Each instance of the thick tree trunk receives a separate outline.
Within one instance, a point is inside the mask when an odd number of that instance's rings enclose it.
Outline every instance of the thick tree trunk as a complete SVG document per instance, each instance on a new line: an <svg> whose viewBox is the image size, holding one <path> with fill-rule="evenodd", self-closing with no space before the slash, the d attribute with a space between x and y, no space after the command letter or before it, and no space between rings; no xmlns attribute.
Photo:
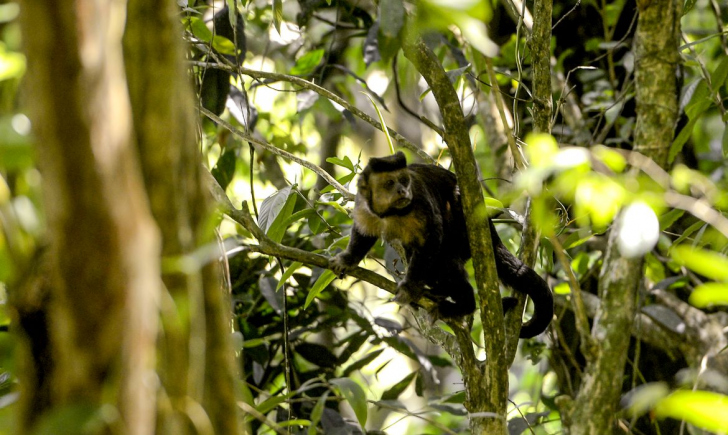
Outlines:
<svg viewBox="0 0 728 435"><path fill-rule="evenodd" d="M616 246L616 231L612 230L599 282L599 295L602 302L594 321L591 334L596 348L587 366L586 374L576 398L574 412L567 420L571 421L569 432L575 434L605 434L613 432L622 386L622 381L631 331L636 313L636 299L642 276L643 258L627 259L621 257ZM667 155L673 138L678 109L676 85L676 70L678 63L679 31L682 3L675 0L638 1L639 19L634 41L637 114L634 149L650 157L663 167L667 162Z"/></svg>
<svg viewBox="0 0 728 435"><path fill-rule="evenodd" d="M233 355L229 341L231 332L229 297L224 293L217 264L219 254L200 255L207 245L214 244L210 198L202 178L201 154L196 136L197 117L194 111L194 100L186 65L176 2L169 0L162 2L130 0L124 47L131 99L143 172L154 216L162 230L163 256L170 264L163 277L168 292L162 318L165 333L161 352L160 377L169 400L162 402L159 428L162 433L181 434L192 430L191 421L198 433L202 428L222 434L239 434ZM207 415L193 409L201 405Z"/></svg>
<svg viewBox="0 0 728 435"><path fill-rule="evenodd" d="M39 167L42 173L45 212L48 220L48 270L50 277L43 285L47 292L46 319L51 327L47 350L51 373L42 373L47 391L47 403L44 407L24 406L21 431L29 431L42 414L84 405L97 410L109 405L121 411L121 421L107 422L109 432L124 428L134 433L153 433L155 389L148 377L154 362L159 265L158 232L150 215L134 147L130 109L122 61L121 40L125 16L125 1L76 1L72 6L51 0L29 0L22 3L22 27L28 62L26 82L37 145ZM26 382L22 400L32 400L38 383ZM32 339L32 327L42 325L28 322L20 323ZM44 367L35 366L35 375L39 378ZM39 349L33 343L32 354Z"/></svg>

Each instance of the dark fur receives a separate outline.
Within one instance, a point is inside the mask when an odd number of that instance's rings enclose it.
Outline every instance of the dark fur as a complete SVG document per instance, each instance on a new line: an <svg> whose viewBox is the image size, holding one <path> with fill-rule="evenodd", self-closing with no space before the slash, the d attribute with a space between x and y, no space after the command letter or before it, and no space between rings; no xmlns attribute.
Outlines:
<svg viewBox="0 0 728 435"><path fill-rule="evenodd" d="M360 175L354 213L354 223L347 249L332 259L329 266L338 276L348 272L361 261L380 236L388 241L400 241L404 248L408 263L406 276L399 284L395 301L404 304L416 302L421 296L426 296L437 303L436 317L453 318L471 314L476 306L473 290L464 267L471 254L464 217L455 175L439 166L415 164L407 166L404 155L400 152L392 156L370 159L369 164ZM490 227L499 278L506 285L525 293L533 299L535 311L531 320L522 326L520 338L529 338L545 331L553 315L553 296L546 282L506 249L491 222ZM504 310L514 307L515 298L503 298Z"/></svg>

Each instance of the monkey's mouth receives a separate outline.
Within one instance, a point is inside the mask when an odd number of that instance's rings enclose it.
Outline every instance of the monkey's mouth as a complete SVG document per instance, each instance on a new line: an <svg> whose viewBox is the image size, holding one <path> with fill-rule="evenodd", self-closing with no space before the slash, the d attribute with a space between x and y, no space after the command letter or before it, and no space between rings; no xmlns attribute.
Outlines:
<svg viewBox="0 0 728 435"><path fill-rule="evenodd" d="M412 199L408 198L402 198L394 202L393 207L397 209L401 209L406 207L410 205Z"/></svg>

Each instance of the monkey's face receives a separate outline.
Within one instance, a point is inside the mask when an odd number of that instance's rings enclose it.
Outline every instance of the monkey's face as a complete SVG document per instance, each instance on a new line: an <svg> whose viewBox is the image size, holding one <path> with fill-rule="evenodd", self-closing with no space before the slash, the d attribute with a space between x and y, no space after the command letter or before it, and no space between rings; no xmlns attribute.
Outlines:
<svg viewBox="0 0 728 435"><path fill-rule="evenodd" d="M403 169L394 171L373 173L369 174L368 180L361 180L359 187L360 191L367 197L371 211L380 216L381 216L407 208L412 201L411 178L408 169Z"/></svg>

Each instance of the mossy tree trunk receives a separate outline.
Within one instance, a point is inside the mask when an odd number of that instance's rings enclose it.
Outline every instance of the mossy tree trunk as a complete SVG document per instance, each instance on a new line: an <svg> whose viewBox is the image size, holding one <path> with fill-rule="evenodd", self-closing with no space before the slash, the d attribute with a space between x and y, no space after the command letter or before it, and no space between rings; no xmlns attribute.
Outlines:
<svg viewBox="0 0 728 435"><path fill-rule="evenodd" d="M43 178L44 207L48 222L48 247L38 253L15 287L10 286L21 343L22 364L19 433L29 433L50 423L53 430L72 433L93 419L108 433L240 433L236 395L228 300L217 265L219 257L196 133L197 124L176 2L76 1L71 8L54 1L27 0L21 4L21 22L28 63L26 86L37 145L38 164ZM156 350L160 312L163 328L160 353Z"/></svg>
<svg viewBox="0 0 728 435"><path fill-rule="evenodd" d="M165 396L160 402L159 432L173 434L209 431L222 434L239 434L233 356L229 339L231 332L229 298L223 289L220 271L216 266L219 256L213 231L211 199L203 180L201 154L197 138L198 118L194 110L195 104L186 64L178 7L175 1L150 2L141 0L129 0L128 5L128 18L124 40L125 60L140 159L152 212L162 231L162 257L166 266L162 277L166 291L162 308L163 336L159 369Z"/></svg>
<svg viewBox="0 0 728 435"><path fill-rule="evenodd" d="M605 434L613 432L623 383L624 366L626 362L630 336L636 314L638 292L642 277L643 258L627 259L621 256L616 245L616 230L611 231L598 288L601 305L595 317L591 333L595 347L588 357L587 369L572 412L566 419L569 432L573 434ZM638 1L639 19L634 41L637 114L634 149L651 158L664 167L673 138L678 111L678 99L676 83L676 71L679 60L678 52L682 3L675 0Z"/></svg>

